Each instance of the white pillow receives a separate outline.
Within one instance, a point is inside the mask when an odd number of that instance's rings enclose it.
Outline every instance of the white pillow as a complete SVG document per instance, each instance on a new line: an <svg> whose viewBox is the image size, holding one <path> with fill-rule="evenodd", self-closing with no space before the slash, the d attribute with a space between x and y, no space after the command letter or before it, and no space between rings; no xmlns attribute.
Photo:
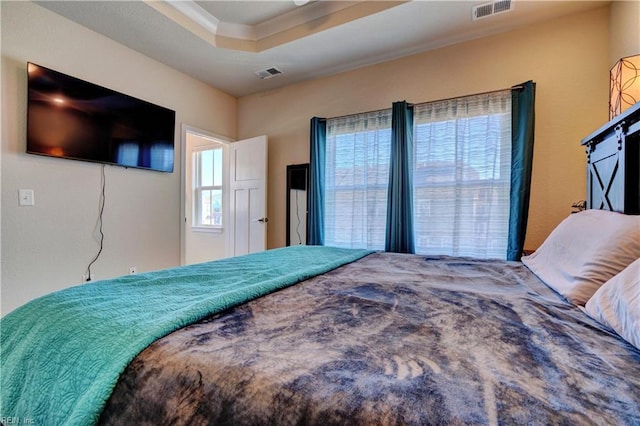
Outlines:
<svg viewBox="0 0 640 426"><path fill-rule="evenodd" d="M545 283L562 295L573 304L584 305L598 289L603 284L625 268L640 256L640 216L626 215L610 211L590 209L570 215L559 224L543 243L538 250L529 256L524 256L521 261Z"/></svg>
<svg viewBox="0 0 640 426"><path fill-rule="evenodd" d="M604 325L613 329L622 337L640 350L640 257L626 268L603 285L586 304L585 309L589 315Z"/></svg>

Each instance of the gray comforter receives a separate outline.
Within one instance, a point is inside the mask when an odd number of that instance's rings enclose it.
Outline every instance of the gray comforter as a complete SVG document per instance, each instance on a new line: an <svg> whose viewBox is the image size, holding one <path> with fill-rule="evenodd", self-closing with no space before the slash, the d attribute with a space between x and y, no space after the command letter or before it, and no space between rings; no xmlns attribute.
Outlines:
<svg viewBox="0 0 640 426"><path fill-rule="evenodd" d="M337 424L388 425L411 424L640 424L640 352L551 291L520 263L376 253L356 262L224 312L163 337L140 354L123 373L99 421L103 424L225 424L242 425Z"/></svg>

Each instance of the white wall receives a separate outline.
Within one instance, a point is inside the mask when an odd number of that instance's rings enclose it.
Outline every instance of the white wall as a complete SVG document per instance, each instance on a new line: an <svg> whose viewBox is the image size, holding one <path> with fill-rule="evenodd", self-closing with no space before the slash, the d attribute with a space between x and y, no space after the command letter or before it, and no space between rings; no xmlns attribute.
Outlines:
<svg viewBox="0 0 640 426"><path fill-rule="evenodd" d="M233 139L237 136L236 99L57 15L31 2L3 2L1 6L2 26L2 170L1 215L2 251L1 314L5 314L26 301L49 292L79 283L88 264L98 249L95 229L100 189L100 166L96 164L34 156L25 153L26 119L26 62L31 61L56 70L176 110L176 165L174 173L170 174L106 166L106 205L104 215L105 244L103 253L91 270L98 279L127 274L130 266L137 266L139 272L174 266L180 264L180 127L182 123ZM34 189L36 203L34 207L18 207L18 189Z"/></svg>
<svg viewBox="0 0 640 426"><path fill-rule="evenodd" d="M2 276L2 240L2 198L0 195L0 289L1 291ZM0 84L0 118L4 116L3 106L4 102L3 100L4 98L2 84ZM2 187L2 151L0 148L0 190ZM4 139L4 129L3 122L4 120L0 119L0 141ZM1 28L2 24L2 8L0 4L0 48L2 44L2 33ZM0 83L2 80L2 68L0 65ZM0 305L1 305L2 298L1 292L0 290ZM1 306L0 307L0 316L2 312Z"/></svg>
<svg viewBox="0 0 640 426"><path fill-rule="evenodd" d="M290 189L290 210L289 214L290 220L289 227L290 245L306 245L307 215L307 191L298 189Z"/></svg>

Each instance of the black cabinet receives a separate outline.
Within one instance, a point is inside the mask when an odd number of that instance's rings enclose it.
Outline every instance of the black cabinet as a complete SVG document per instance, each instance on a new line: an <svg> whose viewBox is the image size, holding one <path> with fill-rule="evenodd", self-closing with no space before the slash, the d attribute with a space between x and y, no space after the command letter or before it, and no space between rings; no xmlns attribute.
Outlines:
<svg viewBox="0 0 640 426"><path fill-rule="evenodd" d="M640 214L640 101L582 140L581 144L586 147L587 157L587 208L610 210L630 214Z"/></svg>
<svg viewBox="0 0 640 426"><path fill-rule="evenodd" d="M306 245L307 241L308 196L308 183L309 163L304 164L290 165L287 166L287 179L286 206L287 210L286 217L287 226L286 231L286 245Z"/></svg>

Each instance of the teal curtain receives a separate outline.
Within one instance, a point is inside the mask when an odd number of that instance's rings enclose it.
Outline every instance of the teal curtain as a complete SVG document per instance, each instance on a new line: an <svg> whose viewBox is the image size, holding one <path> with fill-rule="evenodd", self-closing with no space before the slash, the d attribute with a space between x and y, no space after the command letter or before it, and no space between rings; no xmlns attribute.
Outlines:
<svg viewBox="0 0 640 426"><path fill-rule="evenodd" d="M324 196L325 174L326 138L326 119L322 118L314 117L311 119L310 142L309 190L308 199L308 230L307 243L310 245L324 245Z"/></svg>
<svg viewBox="0 0 640 426"><path fill-rule="evenodd" d="M535 116L535 84L532 80L512 88L512 155L509 230L507 253L507 260L520 260L523 251L529 207L534 138Z"/></svg>
<svg viewBox="0 0 640 426"><path fill-rule="evenodd" d="M404 101L392 103L392 112L391 151L390 162L385 247L386 252L415 253L413 217L413 106Z"/></svg>

